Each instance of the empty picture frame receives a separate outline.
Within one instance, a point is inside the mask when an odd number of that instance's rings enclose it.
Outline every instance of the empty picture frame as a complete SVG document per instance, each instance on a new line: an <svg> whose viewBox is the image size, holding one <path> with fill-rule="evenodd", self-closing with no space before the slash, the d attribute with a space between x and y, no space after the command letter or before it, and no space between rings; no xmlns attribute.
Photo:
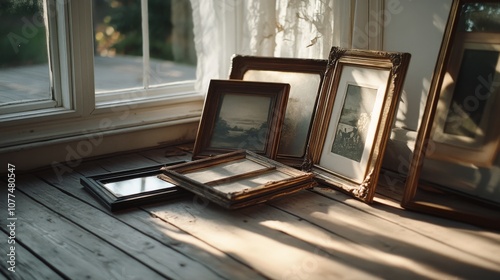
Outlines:
<svg viewBox="0 0 500 280"><path fill-rule="evenodd" d="M305 170L314 172L317 180L325 184L337 187L359 199L369 203L373 200L376 185L386 144L389 137L392 124L400 94L410 59L410 54L406 53L343 49L333 46L330 53L328 66L316 115L313 123L307 161L304 165Z"/></svg>
<svg viewBox="0 0 500 280"><path fill-rule="evenodd" d="M272 159L276 158L282 125L290 88L290 84L242 81L238 80L211 80L206 98L202 115L193 150L193 159L197 159L242 149L247 149Z"/></svg>
<svg viewBox="0 0 500 280"><path fill-rule="evenodd" d="M158 178L158 175L162 174L161 168L167 165L163 165L149 167L109 173L85 177L80 178L81 184L91 193L95 196L111 211L116 211L128 208L140 206L144 204L168 200L179 197L187 193L185 190ZM185 161L177 161L168 164L179 164Z"/></svg>
<svg viewBox="0 0 500 280"><path fill-rule="evenodd" d="M159 177L180 186L225 208L234 209L261 203L278 197L312 187L316 184L311 173L306 173L246 150L242 150L164 168L164 174Z"/></svg>
<svg viewBox="0 0 500 280"><path fill-rule="evenodd" d="M287 83L291 84L284 122L282 128L277 157L277 161L292 166L299 167L304 161L312 123L316 109L317 103L328 60L324 59L311 59L267 57L234 55L231 62L230 79L239 79L249 81L276 82Z"/></svg>

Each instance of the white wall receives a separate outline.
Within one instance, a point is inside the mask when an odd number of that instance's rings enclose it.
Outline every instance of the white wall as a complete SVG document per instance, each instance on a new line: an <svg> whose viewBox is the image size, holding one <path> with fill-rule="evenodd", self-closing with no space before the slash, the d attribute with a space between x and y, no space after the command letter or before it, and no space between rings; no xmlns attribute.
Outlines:
<svg viewBox="0 0 500 280"><path fill-rule="evenodd" d="M412 157L417 131L426 102L429 89L450 9L452 0L384 0L385 12L383 43L383 50L390 51L408 52L412 55L401 98L394 128L384 156L383 167L403 175L407 173Z"/></svg>
<svg viewBox="0 0 500 280"><path fill-rule="evenodd" d="M396 122L396 127L406 128L410 130L416 131L424 108L438 54L451 5L452 0L385 0L386 14L383 44L383 49L387 51L394 51L409 52L412 56L403 91ZM393 11L393 13L386 12Z"/></svg>

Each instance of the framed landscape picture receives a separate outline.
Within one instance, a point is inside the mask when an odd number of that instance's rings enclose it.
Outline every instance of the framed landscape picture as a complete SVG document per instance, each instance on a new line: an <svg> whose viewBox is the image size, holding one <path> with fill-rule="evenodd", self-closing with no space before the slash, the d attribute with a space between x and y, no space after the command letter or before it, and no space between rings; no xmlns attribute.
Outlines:
<svg viewBox="0 0 500 280"><path fill-rule="evenodd" d="M266 156L272 159L276 158L282 125L290 88L290 84L241 81L235 80L212 80L210 83L193 151L193 159L197 159L237 150L244 149Z"/></svg>
<svg viewBox="0 0 500 280"><path fill-rule="evenodd" d="M267 57L236 55L232 59L230 75L229 79L238 79L248 81L275 82L286 83L290 84L290 90L278 149L277 160L291 166L300 167L305 158L306 150L310 135L312 122L316 109L317 103L327 64L327 59L310 59Z"/></svg>
<svg viewBox="0 0 500 280"><path fill-rule="evenodd" d="M411 56L407 53L386 52L345 49L334 47L331 51L327 70L316 117L313 124L308 158L303 168L312 171L320 182L337 187L366 202L372 201L382 161L382 158L389 135L404 80Z"/></svg>

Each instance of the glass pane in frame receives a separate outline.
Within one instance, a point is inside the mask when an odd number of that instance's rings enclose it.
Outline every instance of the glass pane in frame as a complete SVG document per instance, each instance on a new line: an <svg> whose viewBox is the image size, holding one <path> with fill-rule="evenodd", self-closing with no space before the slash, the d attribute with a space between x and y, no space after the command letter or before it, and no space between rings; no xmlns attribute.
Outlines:
<svg viewBox="0 0 500 280"><path fill-rule="evenodd" d="M197 61L196 52L194 45L194 38L192 12L190 0L177 0L173 1L157 0L148 0L148 19L149 41L149 70L146 75L149 75L149 86L151 87L183 81L196 79L196 65Z"/></svg>
<svg viewBox="0 0 500 280"><path fill-rule="evenodd" d="M311 94L314 97L321 85L321 76L316 74L308 73L256 70L247 70L243 76L243 80L252 81L271 81L285 83L290 83L291 87L285 115L285 119L281 133L281 137L278 151L278 155L300 158L304 156L306 151L306 146L312 120L316 104L316 98L311 98Z"/></svg>
<svg viewBox="0 0 500 280"><path fill-rule="evenodd" d="M194 47L194 41L191 5L189 0L168 1L158 0L93 0L94 14L94 67L95 89L97 94L135 89L148 89L168 84L195 80L196 74L196 53Z"/></svg>
<svg viewBox="0 0 500 280"><path fill-rule="evenodd" d="M142 58L143 54L143 44L141 12L141 0L121 1L123 0L93 0L94 47L94 69L95 89L96 93L100 93L133 88L142 88L143 84L143 62Z"/></svg>
<svg viewBox="0 0 500 280"><path fill-rule="evenodd" d="M328 60L316 59L284 58L255 56L236 55L232 58L231 65L230 79L240 79L248 81L275 82L289 83L291 87L279 144L277 159L281 163L300 168L305 159L310 136L313 119L315 114L321 86L323 81Z"/></svg>
<svg viewBox="0 0 500 280"><path fill-rule="evenodd" d="M0 106L38 101L52 100L51 79L48 52L48 12L44 1L38 0L36 1L4 1L0 10L0 33L4 35L0 45Z"/></svg>

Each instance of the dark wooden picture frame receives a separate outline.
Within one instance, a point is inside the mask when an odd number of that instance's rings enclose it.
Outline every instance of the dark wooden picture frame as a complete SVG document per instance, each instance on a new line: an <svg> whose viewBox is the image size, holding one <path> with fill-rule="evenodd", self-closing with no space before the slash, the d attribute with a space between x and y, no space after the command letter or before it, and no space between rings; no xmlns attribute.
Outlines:
<svg viewBox="0 0 500 280"><path fill-rule="evenodd" d="M219 205L229 209L235 209L260 203L308 188L315 186L312 173L306 173L246 150L241 150L208 158L198 160L164 168L164 174L159 177L180 186Z"/></svg>
<svg viewBox="0 0 500 280"><path fill-rule="evenodd" d="M158 175L162 174L161 168L167 166L165 164L148 167L128 170L97 175L80 178L81 184L111 211L117 211L142 205L155 202L164 201L185 195L187 192L181 188L158 178ZM173 165L183 163L184 161L177 161L168 164Z"/></svg>
<svg viewBox="0 0 500 280"><path fill-rule="evenodd" d="M394 117L410 59L410 54L405 53L346 49L333 47L330 52L328 65L317 112L313 123L310 143L307 160L304 165L304 169L312 172L316 175L316 179L322 183L338 188L367 203L372 202L387 141L389 137Z"/></svg>
<svg viewBox="0 0 500 280"><path fill-rule="evenodd" d="M485 185L490 183L489 179L498 178L500 162L498 144L500 140L500 130L498 126L499 113L497 104L500 97L499 85L500 73L497 69L493 77L484 77L480 69L471 77L459 78L473 69L468 68L466 72L458 74L463 62L464 49L485 50L485 44L492 44L491 50L496 50L496 46L500 41L499 16L488 14L487 4L493 5L496 12L500 7L499 1L481 0L453 0L435 70L417 137L414 151L407 178L401 206L405 208L453 219L488 228L500 229L500 205L490 200L493 193L486 196L480 192L474 194L474 190L486 190ZM491 114L485 118L494 124L483 126L482 121L477 121L476 126L484 129L482 140L468 143L451 139L436 137L436 130L443 127L442 119L449 117L450 106L463 107L472 104L460 103L474 99L484 102L484 108L495 104L490 112L478 112ZM457 99L453 90L459 82L467 82L468 94ZM468 64L476 67L489 67L487 63L475 61ZM466 175L473 173L481 180L474 182ZM479 24L478 29L469 29L470 24ZM475 9L483 5L487 6L480 9ZM490 61L496 65L499 61ZM460 102L454 105L448 102ZM442 106L446 101L448 106ZM465 114L466 119L471 117Z"/></svg>
<svg viewBox="0 0 500 280"><path fill-rule="evenodd" d="M291 85L287 107L282 128L278 151L276 160L288 165L298 167L304 162L307 146L310 136L312 122L316 111L317 103L321 87L323 82L327 64L327 59L315 59L285 58L254 56L235 55L232 59L229 78L249 81L278 82L288 83Z"/></svg>
<svg viewBox="0 0 500 280"><path fill-rule="evenodd" d="M280 83L273 83L232 80L211 80L205 102L204 107L193 150L193 160L242 149L250 150L272 159L276 158L282 125L290 88L290 84Z"/></svg>

